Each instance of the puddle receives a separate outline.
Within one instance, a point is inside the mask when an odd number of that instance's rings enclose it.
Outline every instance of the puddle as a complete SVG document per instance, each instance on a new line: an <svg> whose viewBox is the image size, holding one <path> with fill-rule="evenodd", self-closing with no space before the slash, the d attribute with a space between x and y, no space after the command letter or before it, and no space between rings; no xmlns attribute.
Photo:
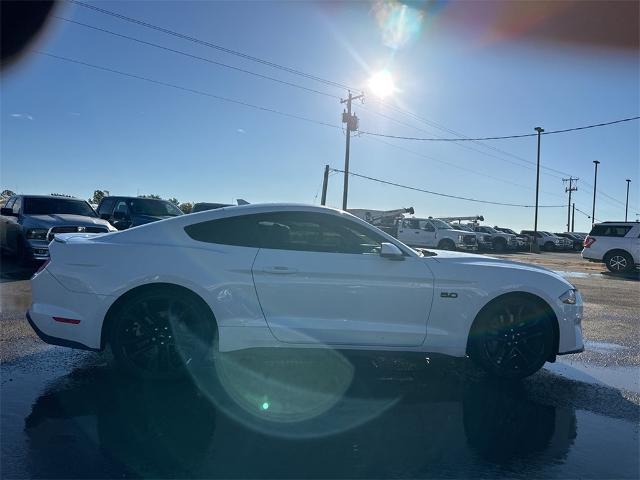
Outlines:
<svg viewBox="0 0 640 480"><path fill-rule="evenodd" d="M559 360L558 362L551 364L547 364L545 368L554 373L567 378L581 382L608 386L614 388L627 390L636 393L640 393L640 371L639 367L607 367L597 366Z"/></svg>
<svg viewBox="0 0 640 480"><path fill-rule="evenodd" d="M585 347L587 350L594 351L598 353L607 354L620 351L625 350L629 348L624 346L612 343L605 342L589 341L585 341Z"/></svg>

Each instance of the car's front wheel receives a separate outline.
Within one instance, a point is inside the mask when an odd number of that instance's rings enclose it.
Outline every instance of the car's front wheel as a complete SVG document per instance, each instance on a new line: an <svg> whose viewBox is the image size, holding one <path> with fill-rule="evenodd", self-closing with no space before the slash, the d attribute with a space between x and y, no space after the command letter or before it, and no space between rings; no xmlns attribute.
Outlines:
<svg viewBox="0 0 640 480"><path fill-rule="evenodd" d="M625 273L631 271L634 266L633 258L627 252L623 251L615 251L606 255L605 259L605 263L609 271L613 273Z"/></svg>
<svg viewBox="0 0 640 480"><path fill-rule="evenodd" d="M523 295L510 295L495 301L482 311L474 323L469 340L469 355L476 363L493 376L509 379L519 379L530 375L539 370L552 355L554 343L554 332L552 320L547 310L531 297Z"/></svg>
<svg viewBox="0 0 640 480"><path fill-rule="evenodd" d="M186 367L198 365L205 359L213 347L216 336L215 323L210 312L204 303L193 295L183 291L163 288L146 290L125 300L115 313L110 334L110 344L115 359L119 367L136 377L151 379L173 379L183 375Z"/></svg>
<svg viewBox="0 0 640 480"><path fill-rule="evenodd" d="M457 248L456 247L453 241L449 239L445 239L440 241L438 245L438 249L447 250L454 250Z"/></svg>

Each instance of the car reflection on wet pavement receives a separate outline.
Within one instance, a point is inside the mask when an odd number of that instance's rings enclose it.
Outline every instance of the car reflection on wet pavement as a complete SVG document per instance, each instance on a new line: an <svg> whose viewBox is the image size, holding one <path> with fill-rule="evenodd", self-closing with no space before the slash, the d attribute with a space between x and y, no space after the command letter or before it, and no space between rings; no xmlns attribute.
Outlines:
<svg viewBox="0 0 640 480"><path fill-rule="evenodd" d="M306 352L284 350L276 352L254 352L253 361L233 359L251 370L252 377L226 384L214 370L196 373L194 380L165 384L145 383L128 379L115 372L101 355L83 353L82 365L50 382L52 371L39 371L37 358L31 358L31 375L20 374L10 365L3 370L2 418L3 422L2 469L4 478L136 477L299 478L479 477L636 478L638 473L638 407L610 388L576 382L544 372L516 385L491 381L466 361L408 356L352 356L330 351ZM337 376L348 375L349 383L343 393L342 380L316 382L309 379L328 368ZM279 400L285 409L297 412L295 420L267 413ZM33 356L49 362L65 356L66 350L56 348ZM237 400L238 392L255 400L254 408ZM337 362L348 368L330 367ZM307 370L309 377L298 375Z"/></svg>

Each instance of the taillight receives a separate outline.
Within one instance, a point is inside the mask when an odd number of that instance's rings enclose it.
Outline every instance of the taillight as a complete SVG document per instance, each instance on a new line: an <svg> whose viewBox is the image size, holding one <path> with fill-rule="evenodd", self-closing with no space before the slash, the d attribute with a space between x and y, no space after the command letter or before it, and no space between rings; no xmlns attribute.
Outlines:
<svg viewBox="0 0 640 480"><path fill-rule="evenodd" d="M584 248L588 248L595 243L596 239L592 237L588 236L587 236L584 241L584 245L583 243Z"/></svg>
<svg viewBox="0 0 640 480"><path fill-rule="evenodd" d="M51 260L49 259L45 261L41 265L36 272L36 274L41 272L42 271L47 267Z"/></svg>

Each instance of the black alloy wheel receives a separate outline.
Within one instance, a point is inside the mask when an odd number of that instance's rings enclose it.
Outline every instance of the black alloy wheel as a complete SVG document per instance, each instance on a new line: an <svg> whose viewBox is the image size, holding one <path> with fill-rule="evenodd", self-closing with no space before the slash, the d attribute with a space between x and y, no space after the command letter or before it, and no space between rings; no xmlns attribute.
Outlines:
<svg viewBox="0 0 640 480"><path fill-rule="evenodd" d="M550 316L539 303L527 296L513 295L497 301L486 309L477 320L472 330L470 341L470 357L489 373L500 378L519 379L531 375L540 369L552 354L554 342L554 332Z"/></svg>
<svg viewBox="0 0 640 480"><path fill-rule="evenodd" d="M160 289L145 292L126 301L118 311L111 330L110 341L114 356L119 366L129 373L140 378L157 379L173 379L181 377L187 368L201 364L213 347L216 334L215 324L208 309L192 296L183 292Z"/></svg>
<svg viewBox="0 0 640 480"><path fill-rule="evenodd" d="M555 249L555 245L553 242L549 241L550 242L546 242L544 245L545 250L550 251L554 251Z"/></svg>
<svg viewBox="0 0 640 480"><path fill-rule="evenodd" d="M493 249L498 252L502 252L507 249L506 248L506 243L504 239L500 238L499 238L493 241Z"/></svg>

